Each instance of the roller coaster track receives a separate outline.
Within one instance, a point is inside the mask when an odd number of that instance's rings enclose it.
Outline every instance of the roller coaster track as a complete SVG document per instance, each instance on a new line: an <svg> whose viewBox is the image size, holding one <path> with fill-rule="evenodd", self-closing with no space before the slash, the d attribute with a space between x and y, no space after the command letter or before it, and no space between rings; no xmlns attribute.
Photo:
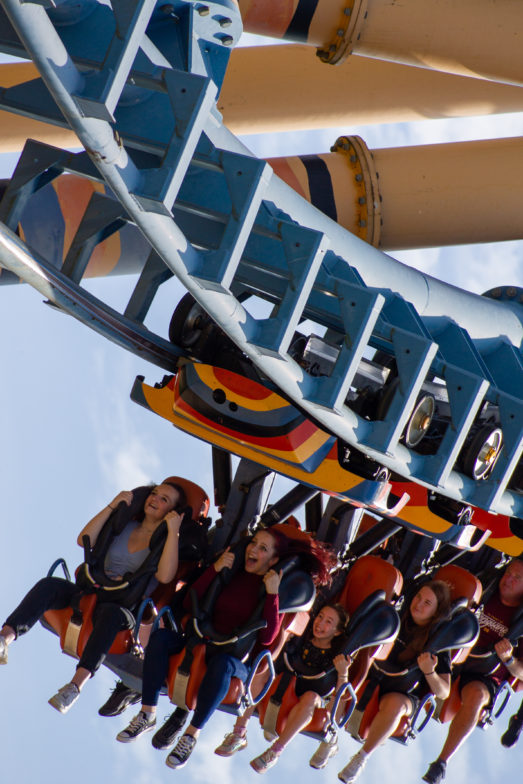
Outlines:
<svg viewBox="0 0 523 784"><path fill-rule="evenodd" d="M523 496L508 485L522 452L523 438L523 306L511 290L502 290L498 300L470 294L406 267L353 236L301 198L259 161L222 124L214 103L226 69L229 52L241 33L241 18L234 0L156 2L152 0L112 0L111 5L85 0L77 2L1 0L5 13L0 19L0 50L33 60L41 75L39 80L1 91L0 107L48 122L70 125L86 151L76 154L29 141L0 204L1 221L0 264L43 292L49 300L128 349L169 370L183 351L146 329L143 323L159 285L174 274L258 369L322 427L400 475L455 500L514 517L523 517ZM65 171L106 184L111 193L93 197L60 271L13 235L29 196ZM93 247L127 223L139 228L152 247L125 312L121 315L84 291L80 284ZM345 401L369 347L394 356L399 379L384 417L374 420L358 415ZM423 385L435 379L444 387L451 418L435 454L422 455L399 441ZM503 449L487 479L478 482L457 469L456 462L470 430L486 403L496 411L503 433ZM327 329L340 346L330 375L312 376L288 352L297 327L306 318ZM247 309L253 296L271 305L268 317L257 317Z"/></svg>

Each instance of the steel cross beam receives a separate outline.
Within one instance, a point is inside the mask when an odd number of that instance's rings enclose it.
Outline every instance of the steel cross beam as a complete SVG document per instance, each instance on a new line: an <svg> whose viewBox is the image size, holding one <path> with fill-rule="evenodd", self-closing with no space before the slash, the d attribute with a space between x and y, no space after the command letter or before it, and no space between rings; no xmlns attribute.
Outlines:
<svg viewBox="0 0 523 784"><path fill-rule="evenodd" d="M80 139L93 165L88 172L84 153L75 169L107 183L111 197L91 206L66 267L72 298L77 294L90 247L123 223L138 227L156 254L144 266L136 297L126 312L135 319L137 344L142 340L140 324L154 291L167 274L174 273L208 313L264 374L322 427L399 474L460 502L523 518L523 497L507 486L521 455L523 443L522 381L523 306L514 299L500 302L467 293L402 265L359 240L300 198L224 128L213 103L225 71L228 50L238 37L242 24L234 1L197 2L178 0L169 4L114 0L112 7L89 0L70 6L2 0L10 27L0 38L6 49L21 47L34 61L49 94ZM373 419L358 414L346 401L368 348L388 352L396 362L398 380L383 417ZM448 427L435 454L423 455L401 444L401 435L424 384L440 378L450 411ZM504 450L487 479L478 482L456 468L456 459L480 410L487 403L497 411L504 436ZM294 331L303 319L310 319L339 336L337 357L328 376L313 377L288 354ZM57 152L55 162L36 171L4 196L4 220L16 225L16 214L36 186L71 167ZM49 120L49 101L39 113L38 86L24 85L22 111ZM268 318L255 318L244 299L251 294L274 305ZM165 350L165 340L156 335L157 345Z"/></svg>

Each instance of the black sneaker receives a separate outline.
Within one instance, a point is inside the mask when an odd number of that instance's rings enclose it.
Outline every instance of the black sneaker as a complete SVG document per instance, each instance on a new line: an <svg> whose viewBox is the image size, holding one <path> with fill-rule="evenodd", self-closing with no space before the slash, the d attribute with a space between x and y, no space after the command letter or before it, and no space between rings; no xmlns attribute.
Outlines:
<svg viewBox="0 0 523 784"><path fill-rule="evenodd" d="M184 766L188 760L196 744L196 738L186 734L184 734L179 740L174 748L166 758L166 765L171 768L180 768Z"/></svg>
<svg viewBox="0 0 523 784"><path fill-rule="evenodd" d="M155 734L152 739L152 745L157 749L163 750L172 746L175 740L177 735L182 728L188 716L188 712L178 707L168 718Z"/></svg>
<svg viewBox="0 0 523 784"><path fill-rule="evenodd" d="M128 726L117 735L116 738L119 742L126 743L134 741L143 734L154 729L156 725L155 716L141 711L131 720Z"/></svg>
<svg viewBox="0 0 523 784"><path fill-rule="evenodd" d="M501 744L508 748L513 746L518 740L523 728L523 712L519 716L519 712L510 718L508 727L504 734L501 737Z"/></svg>
<svg viewBox="0 0 523 784"><path fill-rule="evenodd" d="M141 701L141 694L129 688L121 681L117 681L111 695L107 701L98 711L99 715L107 717L113 717L121 714L129 705L133 705Z"/></svg>
<svg viewBox="0 0 523 784"><path fill-rule="evenodd" d="M429 784L439 784L445 778L446 770L446 762L441 760L437 760L434 762L430 763L429 767L422 779Z"/></svg>

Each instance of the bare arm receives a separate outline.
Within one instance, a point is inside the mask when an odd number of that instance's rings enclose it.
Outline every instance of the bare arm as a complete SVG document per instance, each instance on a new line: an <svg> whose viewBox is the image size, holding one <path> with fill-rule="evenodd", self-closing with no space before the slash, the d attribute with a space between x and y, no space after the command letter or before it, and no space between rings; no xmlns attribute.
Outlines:
<svg viewBox="0 0 523 784"><path fill-rule="evenodd" d="M512 645L508 639L504 638L497 642L494 647L498 656L513 677L523 680L523 661L520 659L514 656L515 651Z"/></svg>
<svg viewBox="0 0 523 784"><path fill-rule="evenodd" d="M332 710L336 696L339 691L348 681L348 677L349 669L352 663L352 659L349 655L339 654L332 660L337 673L337 681L334 693L332 694L326 707L329 712ZM336 718L340 719L346 707L347 699L351 696L347 690L339 702Z"/></svg>
<svg viewBox="0 0 523 784"><path fill-rule="evenodd" d="M443 700L447 698L450 692L451 678L449 673L438 674L435 670L438 662L437 656L434 656L428 652L424 652L418 656L417 662L429 686L432 693L438 698Z"/></svg>
<svg viewBox="0 0 523 784"><path fill-rule="evenodd" d="M83 547L83 538L85 535L89 536L91 547L94 546L103 527L112 513L117 507L120 502L124 501L128 506L131 504L133 495L131 491L122 491L105 507L86 524L78 536L77 543L80 547Z"/></svg>
<svg viewBox="0 0 523 784"><path fill-rule="evenodd" d="M155 575L157 580L162 583L168 583L175 577L178 567L178 550L179 530L183 518L176 511L171 511L166 515L165 520L168 530L167 536L158 565L158 568Z"/></svg>

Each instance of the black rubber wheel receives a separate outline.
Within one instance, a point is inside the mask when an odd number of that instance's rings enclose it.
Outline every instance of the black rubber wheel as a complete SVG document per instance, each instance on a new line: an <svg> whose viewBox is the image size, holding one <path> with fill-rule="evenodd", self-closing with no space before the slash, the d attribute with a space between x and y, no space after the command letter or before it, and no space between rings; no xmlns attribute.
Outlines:
<svg viewBox="0 0 523 784"><path fill-rule="evenodd" d="M195 345L201 336L205 327L210 323L211 319L196 301L190 293L186 293L177 306L172 315L169 327L169 340L173 344L187 349Z"/></svg>

